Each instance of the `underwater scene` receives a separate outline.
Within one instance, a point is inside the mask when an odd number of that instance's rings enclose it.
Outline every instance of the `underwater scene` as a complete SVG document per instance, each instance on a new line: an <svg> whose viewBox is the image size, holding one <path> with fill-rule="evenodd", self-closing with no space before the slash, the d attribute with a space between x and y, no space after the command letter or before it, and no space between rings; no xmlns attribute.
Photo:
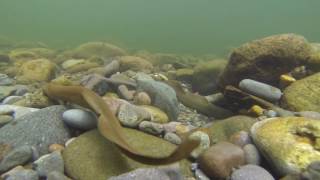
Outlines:
<svg viewBox="0 0 320 180"><path fill-rule="evenodd" d="M0 0L0 180L223 180L320 180L320 20L320 0L271 0L267 1L247 0L238 1L198 0L91 0L30 0L26 1L12 0Z"/></svg>

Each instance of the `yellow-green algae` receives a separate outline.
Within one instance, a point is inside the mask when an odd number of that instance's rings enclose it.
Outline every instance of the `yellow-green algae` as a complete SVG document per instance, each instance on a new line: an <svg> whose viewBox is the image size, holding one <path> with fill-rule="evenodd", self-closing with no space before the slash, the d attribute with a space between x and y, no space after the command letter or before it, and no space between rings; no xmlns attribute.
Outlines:
<svg viewBox="0 0 320 180"><path fill-rule="evenodd" d="M320 160L320 151L319 147L320 139L320 121L301 117L285 117L283 118L270 118L257 123L251 128L251 134L256 145L274 169L279 175L285 175L291 173L297 173L305 170L312 161Z"/></svg>

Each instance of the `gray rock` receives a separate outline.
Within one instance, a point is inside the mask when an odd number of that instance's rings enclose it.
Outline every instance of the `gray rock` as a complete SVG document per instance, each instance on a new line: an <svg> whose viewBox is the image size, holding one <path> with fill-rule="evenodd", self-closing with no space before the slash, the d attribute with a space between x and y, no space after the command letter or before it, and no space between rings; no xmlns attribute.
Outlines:
<svg viewBox="0 0 320 180"><path fill-rule="evenodd" d="M2 102L2 104L9 104L7 105L12 104L18 101L23 99L23 97L21 96L9 96L5 98Z"/></svg>
<svg viewBox="0 0 320 180"><path fill-rule="evenodd" d="M14 86L0 86L0 101L13 93L16 89Z"/></svg>
<svg viewBox="0 0 320 180"><path fill-rule="evenodd" d="M195 175L196 180L209 180L211 179L207 177L201 169L195 169L194 175Z"/></svg>
<svg viewBox="0 0 320 180"><path fill-rule="evenodd" d="M63 173L54 171L50 172L47 176L47 180L71 180L70 178L66 177Z"/></svg>
<svg viewBox="0 0 320 180"><path fill-rule="evenodd" d="M13 105L0 105L0 114L3 115L7 115L9 114L13 116L15 120L16 119L17 119L27 114L35 112L39 110L40 109L34 108L25 107Z"/></svg>
<svg viewBox="0 0 320 180"><path fill-rule="evenodd" d="M242 90L251 94L262 98L269 101L273 102L277 101L281 98L282 94L281 90L277 88L270 85L253 80L249 79L244 79L240 81L239 86Z"/></svg>
<svg viewBox="0 0 320 180"><path fill-rule="evenodd" d="M110 90L110 86L109 86L107 81L101 76L97 75L87 75L89 76L85 76L81 81L81 84L87 88L93 91L102 96L103 95L109 90Z"/></svg>
<svg viewBox="0 0 320 180"><path fill-rule="evenodd" d="M51 107L44 108L36 112L30 113L23 116L2 127L0 133L0 143L8 144L15 147L26 145L34 146L38 150L40 155L47 154L49 146L54 143L60 144L64 144L71 136L70 132L67 126L63 122L62 117L62 113L67 109L63 106L49 106Z"/></svg>
<svg viewBox="0 0 320 180"><path fill-rule="evenodd" d="M39 178L37 172L33 170L29 169L24 169L23 167L19 166L18 166L0 177L4 178L6 180L38 180Z"/></svg>
<svg viewBox="0 0 320 180"><path fill-rule="evenodd" d="M23 165L27 162L32 158L32 148L29 146L21 146L14 149L5 156L4 157L0 164L0 173L2 173L18 165Z"/></svg>
<svg viewBox="0 0 320 180"><path fill-rule="evenodd" d="M13 79L9 78L6 74L1 74L0 72L0 84L1 86L6 85L11 85L13 83Z"/></svg>
<svg viewBox="0 0 320 180"><path fill-rule="evenodd" d="M96 128L97 120L97 118L94 113L87 111L79 109L72 109L65 111L62 116L65 123L71 127L78 129L84 130L88 130Z"/></svg>
<svg viewBox="0 0 320 180"><path fill-rule="evenodd" d="M244 165L246 166L242 166L238 169L233 172L231 176L231 180L275 180L271 174L263 168L259 166L253 165Z"/></svg>
<svg viewBox="0 0 320 180"><path fill-rule="evenodd" d="M51 172L58 172L63 174L64 170L64 164L62 156L60 151L56 151L52 153L45 155L41 157L36 161L33 164L34 169L37 171L40 177L46 177Z"/></svg>
<svg viewBox="0 0 320 180"><path fill-rule="evenodd" d="M180 145L178 144L180 144L182 140L181 139L177 134L170 132L169 132L164 135L164 139L174 144Z"/></svg>
<svg viewBox="0 0 320 180"><path fill-rule="evenodd" d="M164 130L163 126L164 125L153 122L147 121L142 121L139 125L139 129L142 131L155 135L161 135Z"/></svg>
<svg viewBox="0 0 320 180"><path fill-rule="evenodd" d="M261 161L261 157L257 148L252 144L248 144L243 147L243 148L245 155L246 163L248 164L259 165Z"/></svg>
<svg viewBox="0 0 320 180"><path fill-rule="evenodd" d="M13 117L9 115L0 115L0 127L1 127L13 120Z"/></svg>
<svg viewBox="0 0 320 180"><path fill-rule="evenodd" d="M179 114L178 102L175 91L171 87L166 84L152 80L145 80L137 79L138 90L139 89L146 92L150 95L153 104L161 109L168 115L169 119L173 121L177 119Z"/></svg>

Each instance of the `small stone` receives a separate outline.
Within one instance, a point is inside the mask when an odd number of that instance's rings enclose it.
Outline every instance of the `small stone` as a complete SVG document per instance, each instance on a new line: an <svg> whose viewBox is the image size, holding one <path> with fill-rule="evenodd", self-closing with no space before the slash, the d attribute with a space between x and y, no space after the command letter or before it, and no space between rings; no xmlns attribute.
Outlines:
<svg viewBox="0 0 320 180"><path fill-rule="evenodd" d="M66 177L63 173L55 171L51 171L53 172L48 173L47 178L47 180L71 180L70 178Z"/></svg>
<svg viewBox="0 0 320 180"><path fill-rule="evenodd" d="M57 144L51 144L49 147L49 152L51 153L55 151L63 151L65 147L63 145Z"/></svg>
<svg viewBox="0 0 320 180"><path fill-rule="evenodd" d="M210 139L208 135L204 132L200 131L195 131L197 132L193 132L189 137L191 139L200 140L200 142L199 146L192 151L190 155L195 159L197 159L199 156L201 154L210 147Z"/></svg>
<svg viewBox="0 0 320 180"><path fill-rule="evenodd" d="M2 104L9 104L7 105L13 104L18 101L23 99L23 97L21 96L9 96L5 98L2 102Z"/></svg>
<svg viewBox="0 0 320 180"><path fill-rule="evenodd" d="M164 129L166 133L170 132L175 133L176 132L176 128L177 126L183 124L180 122L173 121L171 122L170 122L166 124L164 124Z"/></svg>
<svg viewBox="0 0 320 180"><path fill-rule="evenodd" d="M164 135L164 139L174 144L178 144L177 145L181 144L181 140L182 141L180 137L174 133L170 132L169 132Z"/></svg>
<svg viewBox="0 0 320 180"><path fill-rule="evenodd" d="M151 103L151 99L149 95L145 92L140 92L135 95L133 100L134 104L141 105L150 105Z"/></svg>
<svg viewBox="0 0 320 180"><path fill-rule="evenodd" d="M52 153L45 155L41 157L33 163L33 166L34 168L38 173L40 177L46 177L49 173L54 171L62 173L64 172L64 164L62 156L60 151L56 151Z"/></svg>
<svg viewBox="0 0 320 180"><path fill-rule="evenodd" d="M248 144L252 143L251 140L249 133L245 131L241 131L234 133L229 139L231 143L232 143L241 147L243 147Z"/></svg>
<svg viewBox="0 0 320 180"><path fill-rule="evenodd" d="M249 112L257 116L259 116L263 115L264 110L261 106L257 105L253 105L249 110Z"/></svg>
<svg viewBox="0 0 320 180"><path fill-rule="evenodd" d="M240 80L239 86L242 90L251 94L262 98L269 101L274 102L278 101L281 98L282 94L281 90L277 88L267 84L256 81L249 79L245 79L241 81Z"/></svg>
<svg viewBox="0 0 320 180"><path fill-rule="evenodd" d="M0 115L0 127L1 127L10 122L13 120L13 117L9 115Z"/></svg>
<svg viewBox="0 0 320 180"><path fill-rule="evenodd" d="M287 74L284 74L280 76L280 86L282 87L286 87L290 85L291 84L297 80L293 77Z"/></svg>
<svg viewBox="0 0 320 180"><path fill-rule="evenodd" d="M246 163L248 164L259 165L261 161L261 157L257 148L252 144L248 144L243 147L243 148L245 155Z"/></svg>
<svg viewBox="0 0 320 180"><path fill-rule="evenodd" d="M189 132L190 130L189 126L183 125L184 124L180 124L176 125L175 129L176 127L175 132L178 134L183 134Z"/></svg>
<svg viewBox="0 0 320 180"><path fill-rule="evenodd" d="M226 178L231 174L232 170L232 168L234 168L245 163L244 153L242 149L240 147L230 143L226 142L219 142L211 147L199 156L198 160L200 169L209 177L212 178L222 179Z"/></svg>
<svg viewBox="0 0 320 180"><path fill-rule="evenodd" d="M277 117L278 116L277 112L276 112L273 110L266 110L266 112L265 110L263 114L269 118Z"/></svg>
<svg viewBox="0 0 320 180"><path fill-rule="evenodd" d="M84 130L88 130L96 128L97 120L96 116L91 112L79 109L70 109L66 111L65 111L62 116L65 123L71 127L78 129Z"/></svg>
<svg viewBox="0 0 320 180"><path fill-rule="evenodd" d="M145 132L155 135L159 135L164 131L163 126L163 125L157 123L146 121L142 121L139 125L139 129Z"/></svg>
<svg viewBox="0 0 320 180"><path fill-rule="evenodd" d="M154 106L143 105L138 107L141 107L147 111L152 115L151 122L159 123L161 124L168 123L169 119L166 113L165 113L160 109Z"/></svg>
<svg viewBox="0 0 320 180"><path fill-rule="evenodd" d="M121 86L118 86L118 89L120 96L127 100L132 100L133 98L134 91L129 91L127 87L128 86L123 85L119 85Z"/></svg>
<svg viewBox="0 0 320 180"><path fill-rule="evenodd" d="M118 118L121 123L126 126L131 127L138 127L139 124L144 120L151 119L151 114L147 111L140 107L135 106L135 105L128 104L124 104L120 106L118 114Z"/></svg>
<svg viewBox="0 0 320 180"><path fill-rule="evenodd" d="M23 165L27 162L32 158L32 148L29 146L21 146L16 148L11 151L5 156L4 157L0 164L0 173L2 173L18 165Z"/></svg>
<svg viewBox="0 0 320 180"><path fill-rule="evenodd" d="M102 76L96 75L87 75L89 76L84 76L81 81L81 85L82 85L87 88L95 92L101 96L105 94L106 92L110 90L110 87L108 83Z"/></svg>
<svg viewBox="0 0 320 180"><path fill-rule="evenodd" d="M261 167L256 165L249 165L251 164L243 166L233 172L231 176L231 180L275 180L271 174L268 171Z"/></svg>
<svg viewBox="0 0 320 180"><path fill-rule="evenodd" d="M29 169L25 169L21 166L18 166L8 172L2 175L1 174L1 178L5 179L6 180L38 180L39 178L39 177L36 171Z"/></svg>

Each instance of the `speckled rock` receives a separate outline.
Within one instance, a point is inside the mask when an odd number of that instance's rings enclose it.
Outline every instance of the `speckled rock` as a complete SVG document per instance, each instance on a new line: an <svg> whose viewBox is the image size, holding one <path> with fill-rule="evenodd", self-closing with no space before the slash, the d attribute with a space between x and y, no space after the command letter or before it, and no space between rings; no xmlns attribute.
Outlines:
<svg viewBox="0 0 320 180"><path fill-rule="evenodd" d="M121 72L129 70L135 71L144 72L150 73L152 71L153 67L153 65L148 61L140 57L132 56L123 56L119 58L120 66L120 70Z"/></svg>
<svg viewBox="0 0 320 180"><path fill-rule="evenodd" d="M231 174L232 170L232 168L234 168L245 163L244 153L242 149L239 147L230 143L226 142L221 142L212 146L207 150L203 153L201 155L198 159L200 169L203 170L205 174L211 178L218 178L216 179L222 178L220 179L226 178Z"/></svg>
<svg viewBox="0 0 320 180"><path fill-rule="evenodd" d="M243 91L248 92L248 93L262 98L269 101L274 102L278 101L281 98L282 94L281 90L277 88L270 85L253 80L249 79L244 79L240 81L239 86Z"/></svg>
<svg viewBox="0 0 320 180"><path fill-rule="evenodd" d="M182 141L180 137L176 134L171 132L169 132L164 135L164 139L174 144L179 145Z"/></svg>
<svg viewBox="0 0 320 180"><path fill-rule="evenodd" d="M26 84L35 82L48 81L52 79L54 75L55 70L55 66L54 63L53 63L47 59L37 59L35 60L31 60L24 63L19 70L16 78L19 83L23 83Z"/></svg>
<svg viewBox="0 0 320 180"><path fill-rule="evenodd" d="M80 109L69 109L63 113L62 117L65 123L71 127L78 129L84 130L88 130L96 128L97 120L97 118L94 113Z"/></svg>
<svg viewBox="0 0 320 180"><path fill-rule="evenodd" d="M251 144L247 144L243 147L244 153L245 151L245 155L246 163L248 164L259 165L261 161L260 153L259 152L255 145Z"/></svg>
<svg viewBox="0 0 320 180"><path fill-rule="evenodd" d="M288 117L284 118L271 118L258 122L251 127L251 136L253 139L255 144L259 150L273 168L275 172L281 176L288 174L300 173L304 169L313 161L320 160L320 146L319 142L320 132L320 121L316 120L308 119L301 117Z"/></svg>
<svg viewBox="0 0 320 180"><path fill-rule="evenodd" d="M140 130L150 134L157 135L159 135L163 133L164 129L162 124L152 122L148 121L143 121L139 124L139 128Z"/></svg>
<svg viewBox="0 0 320 180"><path fill-rule="evenodd" d="M5 179L6 180L38 180L39 178L39 177L36 171L29 169L25 169L21 166L18 166L8 172L2 175L1 174L1 178Z"/></svg>
<svg viewBox="0 0 320 180"><path fill-rule="evenodd" d="M15 148L6 155L5 155L0 164L0 174L18 165L23 165L30 160L31 160L32 156L32 148L29 146L21 146L16 148Z"/></svg>
<svg viewBox="0 0 320 180"><path fill-rule="evenodd" d="M129 127L138 127L139 123L140 123L144 120L149 120L151 119L151 115L149 112L142 108L131 104L124 104L119 107L118 118L121 123L122 124Z"/></svg>
<svg viewBox="0 0 320 180"><path fill-rule="evenodd" d="M196 131L192 133L189 137L191 139L201 140L200 141L200 143L198 147L192 151L190 155L195 159L197 159L200 155L201 154L210 147L210 140L209 135L204 132L200 131Z"/></svg>
<svg viewBox="0 0 320 180"><path fill-rule="evenodd" d="M0 127L1 127L13 120L13 117L9 115L0 115Z"/></svg>
<svg viewBox="0 0 320 180"><path fill-rule="evenodd" d="M268 171L263 168L259 166L253 165L244 165L246 166L242 166L238 169L233 172L231 176L231 180L275 180L275 179Z"/></svg>
<svg viewBox="0 0 320 180"><path fill-rule="evenodd" d="M175 91L169 86L168 85L161 82L159 82L151 80L145 80L137 79L138 89L140 89L148 93L152 99L152 103L153 105L158 107L164 111L172 121L177 119L179 114L178 103L178 102Z"/></svg>
<svg viewBox="0 0 320 180"><path fill-rule="evenodd" d="M44 108L49 106L52 104L49 98L45 95L41 89L39 90L35 90L34 92L30 93L26 93L21 100L19 100L13 103L13 105L28 107L35 108Z"/></svg>
<svg viewBox="0 0 320 180"><path fill-rule="evenodd" d="M130 171L134 169L148 166L132 160L123 155L119 149L117 149L115 145L101 136L98 131L92 130L81 135L69 144L63 152L66 173L70 175L71 178L81 180L87 180L91 179L100 180L104 180L112 176L116 176ZM155 156L166 156L176 147L172 144L154 136L143 133L136 130L125 128L124 131L127 138L134 148L147 154ZM179 163L183 173L191 175L188 169L189 164L185 159Z"/></svg>
<svg viewBox="0 0 320 180"><path fill-rule="evenodd" d="M319 112L320 110L320 72L315 74L307 77L303 79L297 81L293 83L284 90L284 93L282 101L282 105L290 110L295 111L314 111Z"/></svg>
<svg viewBox="0 0 320 180"><path fill-rule="evenodd" d="M252 41L244 44L238 48L234 49L230 56L228 64L219 79L219 86L224 87L227 85L236 85L243 79L252 79L261 82L273 85L278 85L280 75L290 72L294 68L306 64L311 54L312 48L311 46L304 37L294 34L281 34L279 35L275 35Z"/></svg>
<svg viewBox="0 0 320 180"><path fill-rule="evenodd" d="M170 122L169 121L169 119L167 115L163 111L156 107L152 106L142 105L144 106L138 106L141 107L147 111L152 115L151 122L160 123L162 124Z"/></svg>
<svg viewBox="0 0 320 180"><path fill-rule="evenodd" d="M11 115L15 118L13 119L17 119L24 115L26 115L26 114L38 111L40 109L35 108L31 108L18 106L14 105L0 105L0 114L3 115Z"/></svg>
<svg viewBox="0 0 320 180"><path fill-rule="evenodd" d="M41 156L42 155L48 153L48 149L50 144L56 143L63 144L69 139L71 135L69 130L63 122L62 117L62 113L66 110L64 106L50 106L50 107L42 109L32 113L27 114L21 117L2 127L0 133L0 144L2 143L12 145L13 147L17 147L25 145L29 145L35 147Z"/></svg>
<svg viewBox="0 0 320 180"><path fill-rule="evenodd" d="M33 169L35 169L38 173L40 177L47 177L50 172L58 172L63 173L64 171L64 164L62 156L60 151L55 151L55 152L43 156L38 159L34 162L33 163Z"/></svg>

